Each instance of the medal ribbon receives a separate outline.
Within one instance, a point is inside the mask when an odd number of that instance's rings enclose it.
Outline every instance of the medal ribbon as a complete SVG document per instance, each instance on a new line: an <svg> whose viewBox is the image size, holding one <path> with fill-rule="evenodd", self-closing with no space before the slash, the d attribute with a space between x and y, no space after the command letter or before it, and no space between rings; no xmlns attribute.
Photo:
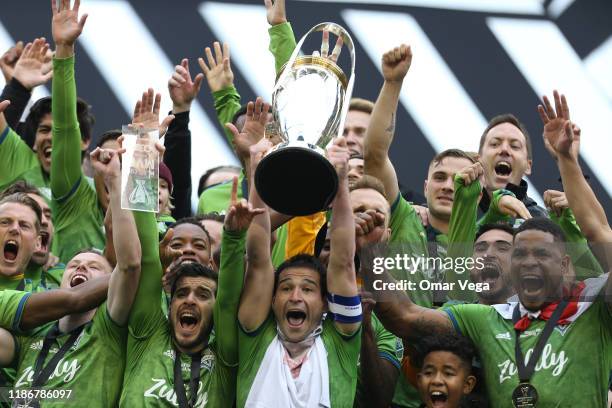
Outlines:
<svg viewBox="0 0 612 408"><path fill-rule="evenodd" d="M180 352L181 351L175 350L174 373L174 389L177 396L178 403L180 408L193 408L196 404L200 378L201 352L191 355L190 389L191 393L190 400L191 401L187 402L187 396L182 375Z"/></svg>
<svg viewBox="0 0 612 408"><path fill-rule="evenodd" d="M51 359L46 366L42 366L49 352L51 345L56 342L57 337L61 334L57 322L45 337L41 351L39 354L35 363L34 375L34 379L32 383L32 387L39 387L45 384L61 359L74 344L83 330L89 323L89 322L72 330L68 339Z"/></svg>
<svg viewBox="0 0 612 408"><path fill-rule="evenodd" d="M546 342L552 333L553 330L569 302L567 300L563 300L557 307L551 317L546 323L544 328L538 339L537 343L527 365L525 365L524 358L521 350L519 337L521 332L515 328L515 359L520 381L521 383L529 381L535 370L535 366L541 355ZM517 304L513 312L513 323L516 324L520 319L520 303Z"/></svg>

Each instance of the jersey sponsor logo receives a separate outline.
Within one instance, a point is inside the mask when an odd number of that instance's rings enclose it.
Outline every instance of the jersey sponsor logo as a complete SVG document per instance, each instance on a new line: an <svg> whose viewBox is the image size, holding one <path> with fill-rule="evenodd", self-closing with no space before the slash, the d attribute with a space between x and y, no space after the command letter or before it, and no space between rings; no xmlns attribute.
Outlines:
<svg viewBox="0 0 612 408"><path fill-rule="evenodd" d="M170 384L164 379L160 379L152 378L153 384L150 388L145 391L144 396L146 398L154 398L158 400L164 400L174 406L178 407L177 397L172 384ZM201 381L199 383L198 396L194 408L202 408L206 406L208 401L208 392L203 392L203 385Z"/></svg>
<svg viewBox="0 0 612 408"><path fill-rule="evenodd" d="M60 359L52 374L50 375L49 380L60 377L62 377L61 379L65 383L72 381L81 367L77 359L68 360L64 359ZM27 366L15 383L15 388L19 388L31 384L34 378L34 368L31 366Z"/></svg>
<svg viewBox="0 0 612 408"><path fill-rule="evenodd" d="M538 328L533 330L528 330L524 331L521 335L521 337L528 337L535 336L539 336L542 331L542 329Z"/></svg>
<svg viewBox="0 0 612 408"><path fill-rule="evenodd" d="M541 356L535 367L535 371L547 370L550 371L553 377L558 377L563 371L569 360L565 353L563 350L558 353L553 352L551 344L548 342L544 348ZM508 380L515 378L517 374L517 369L514 361L507 359L507 360L499 364L500 372L499 380L500 384ZM530 348L525 355L525 362L528 362L533 352L533 348Z"/></svg>
<svg viewBox="0 0 612 408"><path fill-rule="evenodd" d="M512 338L511 334L508 332L504 332L506 333L500 333L495 336L497 340L498 339L511 340Z"/></svg>

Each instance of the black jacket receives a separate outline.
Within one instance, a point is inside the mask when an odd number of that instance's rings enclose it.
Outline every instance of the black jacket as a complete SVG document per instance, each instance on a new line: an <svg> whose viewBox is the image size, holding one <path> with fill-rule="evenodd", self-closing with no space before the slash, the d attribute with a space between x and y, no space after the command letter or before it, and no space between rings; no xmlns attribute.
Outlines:
<svg viewBox="0 0 612 408"><path fill-rule="evenodd" d="M525 180L522 180L518 186L509 182L506 186L505 189L515 194L516 198L522 201L527 209L533 217L548 217L548 213L547 210L541 207L532 199L527 194L528 185ZM491 200L487 190L483 188L483 196L479 204L480 211L484 214L488 210Z"/></svg>

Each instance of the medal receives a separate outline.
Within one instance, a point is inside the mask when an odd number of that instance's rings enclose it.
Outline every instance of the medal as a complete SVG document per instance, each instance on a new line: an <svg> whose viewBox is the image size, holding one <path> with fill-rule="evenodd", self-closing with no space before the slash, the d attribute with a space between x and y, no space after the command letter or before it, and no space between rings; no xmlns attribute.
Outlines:
<svg viewBox="0 0 612 408"><path fill-rule="evenodd" d="M514 390L512 394L512 400L514 408L535 408L538 398L538 394L536 388L532 385L528 383L523 382L518 385Z"/></svg>
<svg viewBox="0 0 612 408"><path fill-rule="evenodd" d="M550 318L546 323L544 328L540 336L526 366L520 346L520 333L515 327L515 353L516 365L519 376L519 385L513 390L512 397L513 406L516 408L535 408L538 400L538 393L536 389L529 381L535 370L535 366L541 355L546 342L552 333L554 328L568 304L567 300L563 300L557 307ZM516 324L520 318L519 304L517 304L513 313L513 323Z"/></svg>

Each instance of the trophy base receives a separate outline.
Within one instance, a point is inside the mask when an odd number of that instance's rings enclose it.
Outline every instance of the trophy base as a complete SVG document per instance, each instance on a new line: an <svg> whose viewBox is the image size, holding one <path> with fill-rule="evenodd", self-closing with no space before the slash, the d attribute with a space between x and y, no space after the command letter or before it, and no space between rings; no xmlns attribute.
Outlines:
<svg viewBox="0 0 612 408"><path fill-rule="evenodd" d="M316 151L308 148L300 147L286 147L268 153L260 162L255 172L255 185L262 200L271 208L283 214L295 216L309 215L328 209L336 194L338 186L338 180L336 172L333 166L326 158Z"/></svg>

